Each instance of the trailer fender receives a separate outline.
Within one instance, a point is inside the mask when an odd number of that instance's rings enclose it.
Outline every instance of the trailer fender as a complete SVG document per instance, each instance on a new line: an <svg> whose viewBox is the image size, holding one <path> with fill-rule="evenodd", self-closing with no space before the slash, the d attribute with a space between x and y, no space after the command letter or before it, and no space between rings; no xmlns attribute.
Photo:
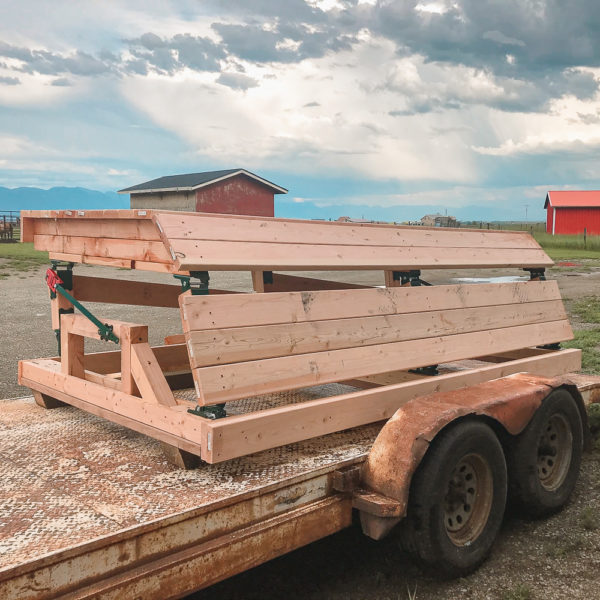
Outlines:
<svg viewBox="0 0 600 600"><path fill-rule="evenodd" d="M544 399L550 392L559 387L565 387L575 398L582 414L584 425L586 414L584 404L576 386L565 377L549 378L521 373L457 390L435 393L413 399L400 408L382 428L363 466L361 476L361 486L354 494L353 506L360 510L362 527L365 534L375 539L381 539L405 516L411 480L431 442L442 429L457 419L471 415L486 417L501 425L504 430L512 435L517 435L525 428Z"/></svg>

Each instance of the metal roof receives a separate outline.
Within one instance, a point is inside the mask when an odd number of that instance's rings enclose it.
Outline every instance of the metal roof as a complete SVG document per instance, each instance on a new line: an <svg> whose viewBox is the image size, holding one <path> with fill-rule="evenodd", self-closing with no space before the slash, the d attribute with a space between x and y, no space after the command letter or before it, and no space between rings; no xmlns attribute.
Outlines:
<svg viewBox="0 0 600 600"><path fill-rule="evenodd" d="M558 207L570 208L585 207L600 207L600 189L593 191L548 191L546 198L544 208L550 206L555 208Z"/></svg>
<svg viewBox="0 0 600 600"><path fill-rule="evenodd" d="M246 170L237 168L239 169L234 169L165 176L126 188L118 191L118 193L131 193L179 191L192 191L205 186L213 184L219 181L239 175L244 175L272 189L276 194L287 193L287 189L281 187Z"/></svg>

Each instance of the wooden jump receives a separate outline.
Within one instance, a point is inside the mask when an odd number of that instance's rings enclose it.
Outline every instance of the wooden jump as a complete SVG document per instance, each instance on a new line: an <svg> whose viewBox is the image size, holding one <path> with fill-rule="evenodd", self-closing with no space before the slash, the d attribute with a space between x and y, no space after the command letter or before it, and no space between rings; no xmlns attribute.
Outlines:
<svg viewBox="0 0 600 600"><path fill-rule="evenodd" d="M105 320L118 337L120 349L85 355L83 338L100 338L98 328L80 314L67 314L72 305L59 294L52 301L53 327L61 332L61 357L20 361L18 381L34 390L38 399L55 398L148 435L211 463L389 418L404 403L422 394L456 389L522 371L551 376L580 369L581 351L537 348L573 337L556 282L542 280L501 284L412 286L406 272L429 268L514 267L540 270L553 263L528 233L315 222L222 215L137 210L128 211L23 211L23 239L48 252L53 260L131 268L194 276L210 270L249 270L255 294L208 289L208 295L196 295L177 286L72 275L70 293L79 301L180 308L183 333L167 337L164 347L148 345L148 325ZM382 269L386 286L380 289L272 271L309 271ZM202 410L224 402L226 417L211 420ZM412 370L442 364L440 375L426 375ZM285 402L286 394L305 394L304 401ZM333 384L353 384L333 395ZM195 388L195 394L179 395L178 388ZM471 359L468 367L452 363Z"/></svg>

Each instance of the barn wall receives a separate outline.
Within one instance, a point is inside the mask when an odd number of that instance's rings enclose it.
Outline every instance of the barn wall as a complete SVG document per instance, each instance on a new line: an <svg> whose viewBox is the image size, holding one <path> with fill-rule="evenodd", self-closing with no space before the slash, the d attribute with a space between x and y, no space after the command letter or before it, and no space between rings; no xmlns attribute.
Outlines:
<svg viewBox="0 0 600 600"><path fill-rule="evenodd" d="M274 195L272 191L261 184L243 175L239 175L197 190L196 195L196 211L204 212L264 216L274 216Z"/></svg>
<svg viewBox="0 0 600 600"><path fill-rule="evenodd" d="M130 207L133 209L156 209L169 210L194 211L196 202L195 193L193 192L175 192L130 194Z"/></svg>
<svg viewBox="0 0 600 600"><path fill-rule="evenodd" d="M549 205L548 205L546 211L547 209L546 228L546 232L548 233L552 233L553 219L553 214L554 208Z"/></svg>
<svg viewBox="0 0 600 600"><path fill-rule="evenodd" d="M587 235L600 235L600 207L595 208L557 208L556 215L555 234L583 234L584 228L587 228Z"/></svg>

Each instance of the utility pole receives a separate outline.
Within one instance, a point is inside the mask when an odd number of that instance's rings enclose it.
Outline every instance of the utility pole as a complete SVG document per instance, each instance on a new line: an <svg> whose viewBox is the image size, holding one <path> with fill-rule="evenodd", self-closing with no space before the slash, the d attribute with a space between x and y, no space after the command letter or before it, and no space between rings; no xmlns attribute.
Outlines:
<svg viewBox="0 0 600 600"><path fill-rule="evenodd" d="M527 222L528 218L528 206L530 205L526 204L525 205L525 219Z"/></svg>

